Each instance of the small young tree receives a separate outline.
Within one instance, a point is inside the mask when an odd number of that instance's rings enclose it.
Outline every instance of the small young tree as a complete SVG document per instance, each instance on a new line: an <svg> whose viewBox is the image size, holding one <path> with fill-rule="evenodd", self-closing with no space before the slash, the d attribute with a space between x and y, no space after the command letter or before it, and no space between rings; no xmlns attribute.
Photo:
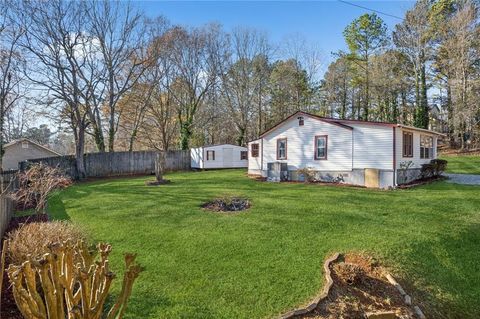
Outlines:
<svg viewBox="0 0 480 319"><path fill-rule="evenodd" d="M25 207L34 206L36 214L46 213L46 206L48 197L53 190L66 187L72 183L70 178L66 177L58 167L54 168L42 163L31 165L26 171L18 173L19 188L14 195L16 200Z"/></svg>

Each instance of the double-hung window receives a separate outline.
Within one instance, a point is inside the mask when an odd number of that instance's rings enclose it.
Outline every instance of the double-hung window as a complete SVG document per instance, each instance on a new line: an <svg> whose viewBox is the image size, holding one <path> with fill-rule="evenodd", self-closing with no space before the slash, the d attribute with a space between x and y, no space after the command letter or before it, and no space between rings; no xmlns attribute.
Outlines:
<svg viewBox="0 0 480 319"><path fill-rule="evenodd" d="M283 160L287 159L287 139L285 138L280 138L282 139L277 139L277 160Z"/></svg>
<svg viewBox="0 0 480 319"><path fill-rule="evenodd" d="M315 160L318 160L327 159L327 153L328 137L327 135L323 135L321 136L316 136L315 139L314 143L315 149L314 148L315 156Z"/></svg>
<svg viewBox="0 0 480 319"><path fill-rule="evenodd" d="M433 157L433 137L424 135L420 135L420 158L423 159L429 159Z"/></svg>
<svg viewBox="0 0 480 319"><path fill-rule="evenodd" d="M258 157L259 155L259 145L258 143L254 143L252 144L251 145L251 157Z"/></svg>
<svg viewBox="0 0 480 319"><path fill-rule="evenodd" d="M403 132L403 157L413 157L413 133L411 132Z"/></svg>

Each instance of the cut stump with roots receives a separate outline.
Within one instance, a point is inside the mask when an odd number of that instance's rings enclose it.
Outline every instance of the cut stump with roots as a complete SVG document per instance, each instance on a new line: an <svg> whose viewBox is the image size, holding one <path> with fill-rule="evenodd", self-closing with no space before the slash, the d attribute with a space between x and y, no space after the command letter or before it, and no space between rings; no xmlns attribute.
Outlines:
<svg viewBox="0 0 480 319"><path fill-rule="evenodd" d="M243 211L248 209L252 205L248 199L239 197L220 197L222 198L217 198L202 205L202 209L203 208L210 211L219 212L226 212L233 213Z"/></svg>

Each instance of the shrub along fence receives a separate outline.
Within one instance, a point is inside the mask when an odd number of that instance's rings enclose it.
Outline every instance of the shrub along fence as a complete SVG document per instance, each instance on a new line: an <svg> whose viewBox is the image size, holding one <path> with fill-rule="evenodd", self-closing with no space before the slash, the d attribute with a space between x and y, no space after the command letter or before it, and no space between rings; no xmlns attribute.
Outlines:
<svg viewBox="0 0 480 319"><path fill-rule="evenodd" d="M155 168L155 159L158 152L154 151L134 151L136 152L89 153L84 156L86 175L88 177L103 177L127 175L154 174ZM66 172L71 178L75 179L79 178L74 155L68 155L66 156L61 156L30 160L20 163L20 170L26 169L30 163L37 163L41 162L52 167L58 167ZM190 170L190 151L176 150L166 152L166 170L171 171L186 170Z"/></svg>

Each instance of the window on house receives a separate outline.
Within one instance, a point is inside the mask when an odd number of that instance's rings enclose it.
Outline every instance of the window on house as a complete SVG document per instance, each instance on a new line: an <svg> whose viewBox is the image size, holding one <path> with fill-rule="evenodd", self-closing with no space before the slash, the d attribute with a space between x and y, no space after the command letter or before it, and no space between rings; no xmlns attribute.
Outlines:
<svg viewBox="0 0 480 319"><path fill-rule="evenodd" d="M327 144L328 136L324 135L326 136L316 136L315 139L315 159L318 160L323 159L327 159Z"/></svg>
<svg viewBox="0 0 480 319"><path fill-rule="evenodd" d="M248 152L246 151L241 151L240 154L240 159L243 160L247 160L248 158Z"/></svg>
<svg viewBox="0 0 480 319"><path fill-rule="evenodd" d="M403 132L403 157L413 157L413 133L409 132Z"/></svg>
<svg viewBox="0 0 480 319"><path fill-rule="evenodd" d="M255 144L251 144L251 157L258 157L259 155L259 144L257 143L253 143Z"/></svg>
<svg viewBox="0 0 480 319"><path fill-rule="evenodd" d="M285 138L281 139L277 139L277 160L287 159L287 139Z"/></svg>
<svg viewBox="0 0 480 319"><path fill-rule="evenodd" d="M299 122L299 126L303 126L304 124L304 118L302 117L298 117Z"/></svg>
<svg viewBox="0 0 480 319"><path fill-rule="evenodd" d="M22 142L22 148L27 149L29 148L29 143L27 142Z"/></svg>
<svg viewBox="0 0 480 319"><path fill-rule="evenodd" d="M211 150L208 150L206 154L207 154L207 161L211 160L215 160L215 151Z"/></svg>
<svg viewBox="0 0 480 319"><path fill-rule="evenodd" d="M433 137L424 135L420 135L420 158L425 159L429 159L433 157Z"/></svg>

